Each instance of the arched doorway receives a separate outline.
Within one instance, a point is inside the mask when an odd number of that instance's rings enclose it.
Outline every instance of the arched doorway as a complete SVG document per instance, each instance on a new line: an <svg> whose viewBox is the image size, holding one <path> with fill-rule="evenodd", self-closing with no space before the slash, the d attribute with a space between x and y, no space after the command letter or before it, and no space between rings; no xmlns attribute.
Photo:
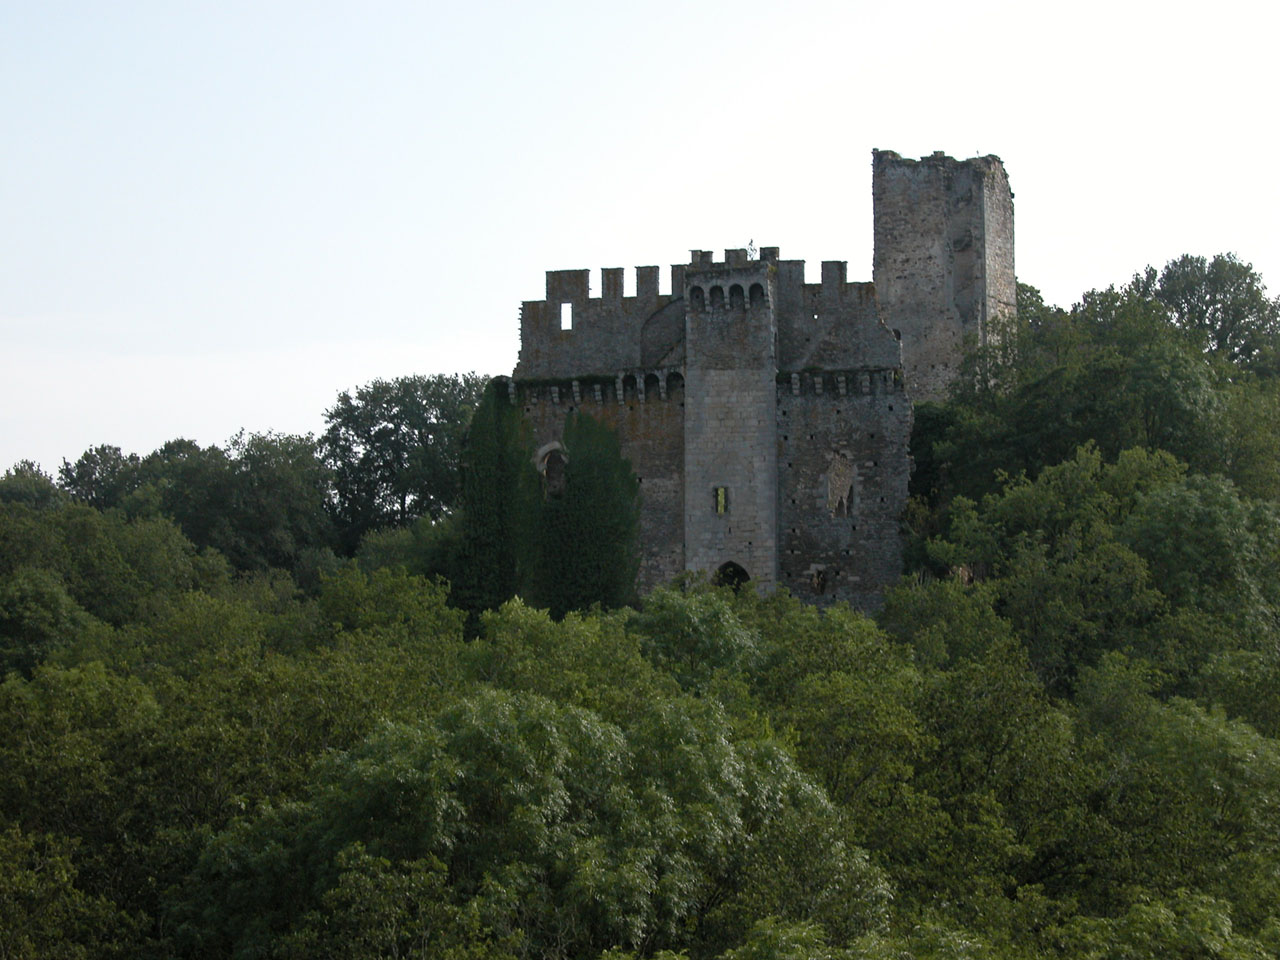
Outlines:
<svg viewBox="0 0 1280 960"><path fill-rule="evenodd" d="M728 586L736 590L740 589L742 585L750 580L750 574L741 566L732 560L721 565L714 574L712 581L716 586Z"/></svg>

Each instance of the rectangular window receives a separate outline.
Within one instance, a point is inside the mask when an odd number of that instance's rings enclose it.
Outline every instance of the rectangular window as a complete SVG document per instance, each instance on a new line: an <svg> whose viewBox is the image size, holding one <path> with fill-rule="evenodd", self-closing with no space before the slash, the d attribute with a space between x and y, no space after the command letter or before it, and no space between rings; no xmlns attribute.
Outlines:
<svg viewBox="0 0 1280 960"><path fill-rule="evenodd" d="M563 303L560 307L560 330L567 331L572 329L572 303Z"/></svg>
<svg viewBox="0 0 1280 960"><path fill-rule="evenodd" d="M728 507L728 493L726 487L715 487L714 494L715 511L718 515L727 513Z"/></svg>

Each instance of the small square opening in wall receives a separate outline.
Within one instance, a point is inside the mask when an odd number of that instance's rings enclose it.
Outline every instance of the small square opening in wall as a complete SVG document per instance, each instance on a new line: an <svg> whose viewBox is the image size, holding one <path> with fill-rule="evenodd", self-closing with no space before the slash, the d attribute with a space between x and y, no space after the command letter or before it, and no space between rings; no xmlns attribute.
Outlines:
<svg viewBox="0 0 1280 960"><path fill-rule="evenodd" d="M727 487L714 487L714 507L717 514L722 515L728 513L728 492Z"/></svg>
<svg viewBox="0 0 1280 960"><path fill-rule="evenodd" d="M565 331L572 330L573 323L572 310L572 303L563 303L560 307L560 330Z"/></svg>

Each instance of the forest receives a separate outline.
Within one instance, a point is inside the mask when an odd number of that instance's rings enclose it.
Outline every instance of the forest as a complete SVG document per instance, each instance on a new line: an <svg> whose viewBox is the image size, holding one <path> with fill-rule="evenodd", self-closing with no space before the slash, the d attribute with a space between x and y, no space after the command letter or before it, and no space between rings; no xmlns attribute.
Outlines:
<svg viewBox="0 0 1280 960"><path fill-rule="evenodd" d="M587 417L571 423L563 489L550 495L530 466L518 418L475 374L379 380L337 398L320 436L237 435L220 447L176 439L145 456L99 445L50 474L28 461L11 466L0 488L0 958L494 958L498 960L771 960L1280 958L1280 305L1247 262L1187 255L1060 309L1020 284L1017 319L972 358L947 402L916 407L905 575L873 615L689 579L634 595L637 485L611 434Z"/></svg>

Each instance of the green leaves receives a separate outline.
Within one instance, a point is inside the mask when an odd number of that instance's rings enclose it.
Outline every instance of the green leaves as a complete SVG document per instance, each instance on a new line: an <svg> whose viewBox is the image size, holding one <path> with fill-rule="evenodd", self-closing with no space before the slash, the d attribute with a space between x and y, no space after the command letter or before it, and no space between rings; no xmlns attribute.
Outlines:
<svg viewBox="0 0 1280 960"><path fill-rule="evenodd" d="M463 440L486 379L473 373L461 375L410 376L372 381L351 393L344 391L326 415L327 428L320 441L326 461L333 471L334 497L333 509L347 550L351 553L365 533L391 526L403 526L420 517L440 518L457 504L459 493L458 470Z"/></svg>
<svg viewBox="0 0 1280 960"><path fill-rule="evenodd" d="M50 835L29 836L14 825L0 829L0 928L4 933L3 956L8 960L87 960L91 957L127 956L131 919L114 908L107 899L88 895L74 886L77 874L71 855L75 842Z"/></svg>
<svg viewBox="0 0 1280 960"><path fill-rule="evenodd" d="M614 608L634 601L638 563L639 485L613 431L588 416L572 414L566 422L561 447L554 449L554 467L535 470L526 427L497 382L490 384L477 411L463 459L461 511L454 527L443 532L437 542L442 571L453 581L455 601L475 618L518 594L534 606L550 609L555 618L598 604Z"/></svg>
<svg viewBox="0 0 1280 960"><path fill-rule="evenodd" d="M346 942L401 941L425 934L424 917L441 919L444 935L475 947L476 939L518 946L521 953L552 957L587 955L613 945L650 949L738 937L744 914L817 915L844 935L880 926L888 895L882 879L849 842L832 807L775 746L734 743L715 706L679 700L658 701L624 727L533 695L481 690L420 725L386 725L355 750L328 758L316 768L316 782L305 802L271 811L214 839L204 854L182 914L201 948L245 952L313 942L320 920ZM387 899L394 889L414 889L425 899L412 905Z"/></svg>
<svg viewBox="0 0 1280 960"><path fill-rule="evenodd" d="M1248 365L1264 355L1274 355L1280 330L1280 300L1269 298L1261 278L1250 265L1229 253L1209 258L1185 255L1167 264L1161 272L1153 291L1156 298L1168 308L1175 324L1197 336L1208 350L1238 364Z"/></svg>
<svg viewBox="0 0 1280 960"><path fill-rule="evenodd" d="M945 503L957 494L978 499L998 486L997 473L1038 475L1044 468L1070 458L1078 447L1093 442L1107 460L1132 447L1167 451L1200 473L1224 472L1251 493L1276 493L1276 460L1261 453L1276 448L1276 398L1271 384L1280 320L1278 301L1267 299L1260 280L1248 266L1227 255L1208 260L1184 256L1158 273L1151 268L1124 288L1088 291L1070 312L1045 307L1036 290L1019 284L1020 323L997 344L976 354L946 405L918 409L911 450L918 468L912 479L912 494Z"/></svg>
<svg viewBox="0 0 1280 960"><path fill-rule="evenodd" d="M759 655L759 640L734 611L727 592L706 589L684 592L671 588L660 588L649 595L642 609L632 620L632 629L641 636L646 655L676 679L687 690L703 690L717 673L739 673L753 668Z"/></svg>

